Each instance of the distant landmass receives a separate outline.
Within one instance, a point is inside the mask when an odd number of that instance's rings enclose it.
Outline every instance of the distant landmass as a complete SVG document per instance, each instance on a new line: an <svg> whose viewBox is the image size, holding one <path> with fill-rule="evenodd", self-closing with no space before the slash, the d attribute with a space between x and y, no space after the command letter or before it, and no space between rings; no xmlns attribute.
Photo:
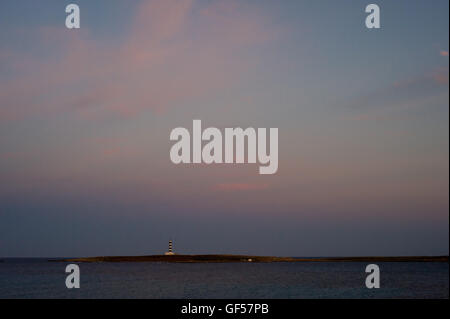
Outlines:
<svg viewBox="0 0 450 319"><path fill-rule="evenodd" d="M264 263L277 262L449 262L449 256L421 256L399 257L335 257L313 258L280 257L266 256L232 255L159 255L137 256L109 256L89 257L52 260L50 261L77 262L160 262L183 263L225 263L248 262Z"/></svg>

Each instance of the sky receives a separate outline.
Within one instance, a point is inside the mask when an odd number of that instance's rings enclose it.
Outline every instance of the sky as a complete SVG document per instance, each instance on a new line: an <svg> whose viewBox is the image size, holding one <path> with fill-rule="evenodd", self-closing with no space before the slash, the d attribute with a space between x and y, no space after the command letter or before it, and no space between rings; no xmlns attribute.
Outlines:
<svg viewBox="0 0 450 319"><path fill-rule="evenodd" d="M168 239L173 239L176 253L222 253L291 256L443 255L449 254L449 2L445 0L423 1L376 1L381 10L381 29L366 29L365 0L287 1L204 0L126 1L74 0L81 10L81 29L65 28L67 1L0 1L0 257L41 257L160 254L167 250ZM257 164L174 165L170 159L170 131L178 126L192 130L192 120L201 119L203 127L279 128L279 169L275 175L259 175Z"/></svg>

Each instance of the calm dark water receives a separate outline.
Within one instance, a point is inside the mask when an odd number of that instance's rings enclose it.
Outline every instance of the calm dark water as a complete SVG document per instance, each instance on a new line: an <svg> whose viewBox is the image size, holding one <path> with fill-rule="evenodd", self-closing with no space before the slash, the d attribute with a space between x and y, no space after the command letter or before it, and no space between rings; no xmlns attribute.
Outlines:
<svg viewBox="0 0 450 319"><path fill-rule="evenodd" d="M181 264L159 263L80 263L81 279L81 289L67 289L65 285L65 263L51 262L41 259L8 259L0 263L0 298L449 298L449 263L378 263L381 271L381 288L369 290L365 286L365 263L353 262L331 263L267 263Z"/></svg>

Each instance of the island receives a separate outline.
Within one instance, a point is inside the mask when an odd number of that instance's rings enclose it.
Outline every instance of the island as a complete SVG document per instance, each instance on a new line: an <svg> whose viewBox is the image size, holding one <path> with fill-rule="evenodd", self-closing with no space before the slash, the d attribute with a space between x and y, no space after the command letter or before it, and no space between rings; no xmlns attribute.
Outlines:
<svg viewBox="0 0 450 319"><path fill-rule="evenodd" d="M159 255L137 256L109 256L87 257L77 258L55 259L49 261L72 262L157 262L178 263L260 263L283 262L449 262L449 256L410 256L388 257L331 257L309 258L284 257L262 256L215 254L213 255L182 255L175 254L171 255Z"/></svg>

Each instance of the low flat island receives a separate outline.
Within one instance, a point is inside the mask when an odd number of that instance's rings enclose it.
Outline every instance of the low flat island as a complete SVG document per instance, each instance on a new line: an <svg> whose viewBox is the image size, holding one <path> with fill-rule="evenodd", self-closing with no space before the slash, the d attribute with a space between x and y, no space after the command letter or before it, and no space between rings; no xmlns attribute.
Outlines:
<svg viewBox="0 0 450 319"><path fill-rule="evenodd" d="M159 255L137 256L103 256L95 257L73 258L53 260L51 261L74 262L159 262L182 263L222 263L245 262L267 263L272 262L449 262L449 256L429 256L383 257L334 257L312 258L279 257L265 256L233 255L175 255Z"/></svg>

